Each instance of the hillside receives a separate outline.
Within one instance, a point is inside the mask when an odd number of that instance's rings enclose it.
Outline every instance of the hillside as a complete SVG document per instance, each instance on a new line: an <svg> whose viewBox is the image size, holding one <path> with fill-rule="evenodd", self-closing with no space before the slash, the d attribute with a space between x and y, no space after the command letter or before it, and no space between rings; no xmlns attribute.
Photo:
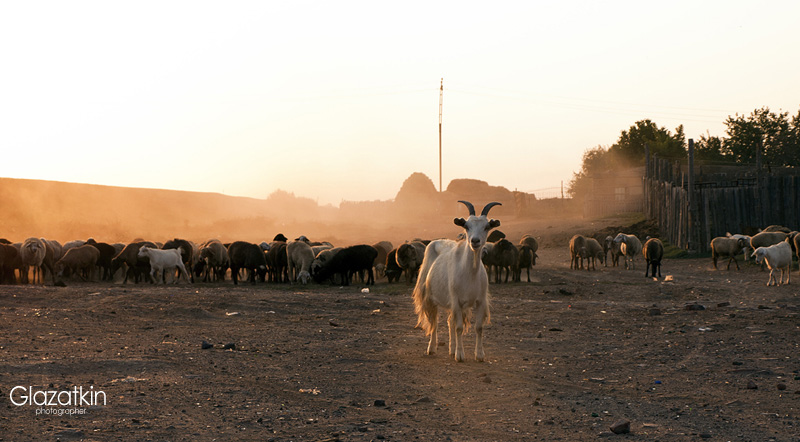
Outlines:
<svg viewBox="0 0 800 442"><path fill-rule="evenodd" d="M516 226L514 230L531 231L526 223L543 215L538 211L531 211L531 202L536 202L535 196L491 186L480 180L454 180L445 192L438 194L427 176L415 173L406 180L394 200L382 201L343 202L340 208L319 205L312 200L278 190L265 199L230 196L214 193L118 187L37 180L0 178L0 205L4 214L0 218L0 236L16 242L34 236L66 241L91 237L108 242L128 242L137 237L161 241L176 237L200 241L215 237L223 241L245 240L255 242L268 241L280 232L291 238L301 235L314 239L326 239L338 244L369 243L385 239L398 243L415 237L432 238L453 236L452 218L467 215L464 207L456 201L463 199L474 201L477 207L489 201L501 201L503 205L492 210L492 216L505 220L503 225ZM555 203L563 208L566 200L550 201L540 201L541 207Z"/></svg>

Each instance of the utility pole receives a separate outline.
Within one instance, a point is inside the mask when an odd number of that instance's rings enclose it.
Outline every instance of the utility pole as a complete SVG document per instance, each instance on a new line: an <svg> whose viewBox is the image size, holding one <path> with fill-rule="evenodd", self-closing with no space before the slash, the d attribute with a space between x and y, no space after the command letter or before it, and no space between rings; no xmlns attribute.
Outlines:
<svg viewBox="0 0 800 442"><path fill-rule="evenodd" d="M439 112L439 192L442 193L442 115L443 93L443 77L440 83L440 89Z"/></svg>

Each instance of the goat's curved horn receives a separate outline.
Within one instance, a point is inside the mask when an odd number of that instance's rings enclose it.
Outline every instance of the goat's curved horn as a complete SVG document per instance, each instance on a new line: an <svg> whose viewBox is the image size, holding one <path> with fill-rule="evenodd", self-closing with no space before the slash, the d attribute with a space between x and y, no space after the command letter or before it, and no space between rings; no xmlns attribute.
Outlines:
<svg viewBox="0 0 800 442"><path fill-rule="evenodd" d="M490 202L484 207L482 211L481 216L487 216L490 209L496 205L502 205L501 203L497 202Z"/></svg>
<svg viewBox="0 0 800 442"><path fill-rule="evenodd" d="M473 216L475 215L475 209L472 203L462 200L457 201L461 203L462 203L468 208L469 212L470 215Z"/></svg>

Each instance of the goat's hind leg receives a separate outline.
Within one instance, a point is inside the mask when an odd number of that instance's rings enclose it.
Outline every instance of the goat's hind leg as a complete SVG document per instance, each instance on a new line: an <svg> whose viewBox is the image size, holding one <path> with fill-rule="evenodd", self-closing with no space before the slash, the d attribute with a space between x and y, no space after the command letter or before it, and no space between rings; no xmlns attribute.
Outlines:
<svg viewBox="0 0 800 442"><path fill-rule="evenodd" d="M428 348L426 353L429 355L433 355L435 352L438 345L438 312L435 306L432 312L426 312L427 318L430 325L430 338Z"/></svg>
<svg viewBox="0 0 800 442"><path fill-rule="evenodd" d="M448 317L449 343L449 356L453 357L455 356L457 339L456 338L456 326L454 316L451 311Z"/></svg>

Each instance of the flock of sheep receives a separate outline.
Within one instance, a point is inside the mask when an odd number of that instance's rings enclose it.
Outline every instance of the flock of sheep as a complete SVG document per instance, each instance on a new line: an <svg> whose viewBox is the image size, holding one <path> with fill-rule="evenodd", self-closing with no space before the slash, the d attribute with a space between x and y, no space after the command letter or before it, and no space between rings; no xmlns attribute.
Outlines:
<svg viewBox="0 0 800 442"><path fill-rule="evenodd" d="M241 241L225 244L213 239L198 245L187 240L175 239L163 243L135 240L129 244L111 244L94 241L71 241L61 245L58 241L32 237L15 244L0 238L0 283L29 283L29 268L33 269L33 282L44 283L46 273L54 284L63 284L65 278L112 280L118 273L124 284L131 278L135 281L166 282L168 276L176 283L180 277L189 282L224 281L229 273L233 283L237 285L243 272L249 281L292 282L307 284L313 280L320 283L328 281L346 286L357 273L368 284L385 277L390 283L404 278L409 283L413 283L421 267L428 241L417 239L395 247L388 241L342 248L327 242L311 242L303 235L291 242L280 233L272 241L255 244ZM770 226L753 236L737 234L714 238L711 242L713 264L716 270L719 258L726 258L728 270L732 263L739 269L736 257L741 254L771 268L768 286L791 282L789 271L793 254L800 249L800 235L782 226ZM665 248L658 238L648 238L643 245L635 235L620 233L615 237L607 236L602 244L596 238L574 235L569 242L570 268L596 270L598 260L601 264L617 266L621 257L626 269L634 269L634 257L641 254L647 263L645 276L661 277L661 262ZM530 271L537 259L538 241L531 235L524 235L518 244L511 243L499 230L492 230L479 255L494 282L521 281L523 269L530 283Z"/></svg>
<svg viewBox="0 0 800 442"><path fill-rule="evenodd" d="M740 271L736 256L742 253L746 261L752 256L756 263L769 268L770 272L767 286L790 284L790 272L793 254L800 260L800 236L797 231L792 231L785 227L772 225L753 236L729 233L723 237L716 237L710 242L714 268L717 269L719 257L728 258L727 270L733 262ZM570 269L583 269L585 259L587 270L596 269L596 259L608 266L609 256L613 266L617 266L619 258L623 258L626 269L634 269L634 258L641 253L647 264L645 276L661 277L661 263L664 253L663 243L659 239L648 237L644 246L635 235L620 233L615 237L607 236L603 245L593 238L575 234L570 240L569 247L571 257ZM776 277L779 269L781 277Z"/></svg>
<svg viewBox="0 0 800 442"><path fill-rule="evenodd" d="M495 281L521 281L521 269L526 269L530 280L530 269L537 257L538 241L526 234L516 246L496 230L501 221L488 218L488 213L498 202L487 203L479 216L470 202L460 200L469 210L469 218L454 218L454 223L464 229L458 240L411 241L395 248L388 241L337 248L326 242L313 242L302 236L290 241L280 233L269 243L256 244L242 241L225 244L212 239L199 245L186 240L174 239L161 244L136 239L128 245L100 243L92 239L61 244L57 241L31 237L16 245L0 238L0 283L17 283L17 274L21 283L44 283L46 270L55 285L64 285L64 278L92 279L96 273L101 280L113 280L118 271L122 271L124 284L128 279L167 283L168 277L176 282L182 277L187 283L201 277L203 281L224 281L229 270L233 284L237 284L243 270L248 281L293 282L307 284L310 280L347 285L357 274L365 284L375 284L375 277L386 276L389 282L398 281L404 272L408 282L416 281L412 296L419 326L430 338L426 353L433 354L438 346L437 330L439 307L448 312L449 354L457 361L464 361L463 333L472 322L476 332L475 359L484 361L483 328L490 318L488 289L489 275L494 271ZM728 269L739 253L754 257L757 263L765 263L771 270L767 285L782 284L784 272L788 284L793 249L800 252L800 236L786 228L771 226L754 236L729 235L711 241L713 263L716 269L719 257L728 257ZM641 253L647 264L645 276L660 277L664 246L658 238L648 238L644 244L634 235L620 233L615 237L607 236L602 245L594 238L574 235L569 242L570 269L596 269L596 260L607 266L609 252L614 267L622 256L626 269L633 269L636 256ZM778 268L782 277L773 275ZM29 268L33 269L31 282L29 276Z"/></svg>
<svg viewBox="0 0 800 442"><path fill-rule="evenodd" d="M729 270L731 262L735 264L738 271L739 267L736 256L743 252L745 261L752 256L757 264L761 264L762 268L766 265L770 270L767 285L782 285L785 276L785 284L790 284L790 273L792 262L792 256L800 250L800 236L797 231L792 231L786 227L772 225L753 236L738 234L733 235L729 233L724 237L718 237L711 240L712 258L716 270L719 257L728 257L727 269ZM781 276L777 278L776 270L780 270Z"/></svg>

